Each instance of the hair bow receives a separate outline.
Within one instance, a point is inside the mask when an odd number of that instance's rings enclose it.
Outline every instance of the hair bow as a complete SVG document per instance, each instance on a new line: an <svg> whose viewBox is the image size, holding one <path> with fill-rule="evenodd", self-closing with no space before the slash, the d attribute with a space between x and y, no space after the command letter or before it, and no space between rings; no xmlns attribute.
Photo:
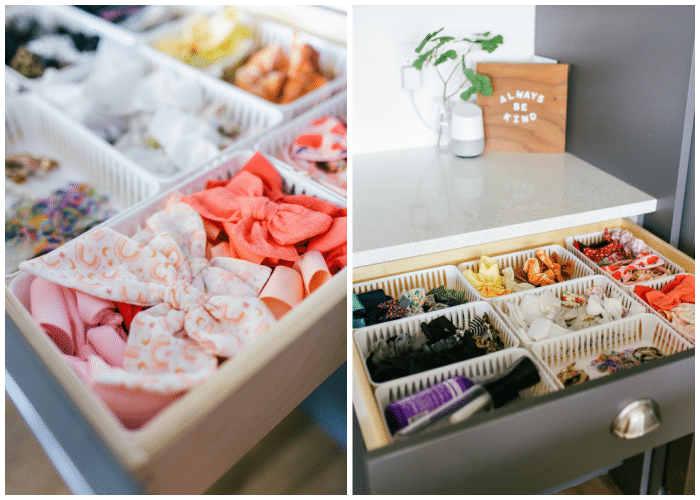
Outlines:
<svg viewBox="0 0 700 500"><path fill-rule="evenodd" d="M511 293L511 290L505 286L503 277L500 276L498 262L493 258L486 256L480 256L478 271L476 274L470 269L463 270L463 274L467 279L482 296L488 298L500 296Z"/></svg>
<svg viewBox="0 0 700 500"><path fill-rule="evenodd" d="M695 281L693 275L678 275L674 281L668 284L660 290L642 285L638 285L634 287L634 293L651 305L656 311L663 310L669 311L682 303L695 303Z"/></svg>
<svg viewBox="0 0 700 500"><path fill-rule="evenodd" d="M611 232L609 232L606 227L607 235L607 239L617 241L624 246L625 250L633 255L639 254L643 252L648 252L649 249L645 242L641 239L634 237L632 233L629 231L621 229L615 229Z"/></svg>
<svg viewBox="0 0 700 500"><path fill-rule="evenodd" d="M335 117L325 116L316 120L299 135L294 140L290 146L283 148L280 157L292 167L343 196L347 198L347 129L345 123Z"/></svg>
<svg viewBox="0 0 700 500"><path fill-rule="evenodd" d="M270 328L277 321L258 296L271 273L269 268L240 260L218 257L209 261L204 257L206 236L202 220L196 212L186 204L176 203L148 218L143 231L130 238L107 228L87 234L46 255L21 264L20 269L99 298L149 307L134 315L124 355L123 367L111 367L96 357L88 357L88 382L105 397L107 403L128 423L133 416L120 397L144 398L144 393L167 400L204 381L217 367L217 356L232 357Z"/></svg>
<svg viewBox="0 0 700 500"><path fill-rule="evenodd" d="M347 265L347 210L325 201L306 195L285 195L282 191L282 180L274 168L260 153L255 153L241 171L229 181L211 181L205 190L182 198L183 202L195 209L204 219L211 240L219 242L219 232L224 231L228 238L228 255L254 262L278 265L280 261L296 262L306 250L317 250L323 254L330 272L334 273Z"/></svg>
<svg viewBox="0 0 700 500"><path fill-rule="evenodd" d="M622 265L618 264L600 267L602 270L610 274L613 279L625 284L634 280L633 274L637 271L644 271L662 267L665 262L661 257L647 252L643 252L630 262ZM644 279L639 279L639 281L645 281L651 278L646 276Z"/></svg>

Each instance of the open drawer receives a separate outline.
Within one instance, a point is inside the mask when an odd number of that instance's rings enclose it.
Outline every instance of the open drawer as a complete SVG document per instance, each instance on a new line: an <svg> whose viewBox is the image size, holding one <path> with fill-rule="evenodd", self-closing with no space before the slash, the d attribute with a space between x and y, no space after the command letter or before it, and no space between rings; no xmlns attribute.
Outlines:
<svg viewBox="0 0 700 500"><path fill-rule="evenodd" d="M252 345L220 365L210 378L177 400L136 431L127 430L101 400L83 383L7 284L5 295L6 325L6 373L11 385L17 384L23 395L81 473L105 476L95 482L132 483L133 488L143 493L195 494L207 489L344 362L347 356L347 270L343 269L290 311ZM166 192L162 197L147 203L137 215L127 214L110 222L110 227L123 234L133 235L146 218L162 207L161 203L176 190L184 195L201 190L206 180L229 177L246 163L252 152L232 151L212 160L205 174ZM283 176L288 188L331 201L334 196L293 175ZM99 493L133 493L118 487L89 484Z"/></svg>
<svg viewBox="0 0 700 500"><path fill-rule="evenodd" d="M369 492L373 494L414 494L441 493L464 494L532 494L546 491L585 475L607 468L624 460L694 432L694 347L634 368L530 399L514 402L495 411L480 413L461 423L420 433L405 439L392 439L385 426L382 414L363 366L364 361L358 349L353 345L353 403L365 448L366 472ZM694 260L625 218L608 221L359 268L353 269L353 282L357 283L441 265L454 265L486 255L493 256L553 244L562 245L566 236L602 230L606 227L621 227L644 239L649 246L690 273L694 273ZM637 439L623 439L611 432L612 425L619 413L630 403L640 398L651 398L660 408L661 426Z"/></svg>

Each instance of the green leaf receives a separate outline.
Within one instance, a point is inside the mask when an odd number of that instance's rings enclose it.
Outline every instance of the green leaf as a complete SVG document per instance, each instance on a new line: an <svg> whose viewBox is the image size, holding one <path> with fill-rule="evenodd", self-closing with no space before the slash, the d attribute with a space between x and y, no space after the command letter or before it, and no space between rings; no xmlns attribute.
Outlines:
<svg viewBox="0 0 700 500"><path fill-rule="evenodd" d="M437 52L437 51L441 46L450 41L454 39L453 37L443 37L436 39L438 40L438 44L432 49Z"/></svg>
<svg viewBox="0 0 700 500"><path fill-rule="evenodd" d="M444 62L449 58L450 59L456 59L457 55L455 51L453 50L449 50L438 57L438 58L434 64L436 66Z"/></svg>
<svg viewBox="0 0 700 500"><path fill-rule="evenodd" d="M423 40L420 44L415 50L416 53L420 53L420 52L428 41L429 41L436 35L441 31L445 28L444 27L439 30L433 33L428 34Z"/></svg>
<svg viewBox="0 0 700 500"><path fill-rule="evenodd" d="M463 100L468 101L468 100L472 94L476 93L477 91L475 86L471 86L469 89L461 94L460 97Z"/></svg>
<svg viewBox="0 0 700 500"><path fill-rule="evenodd" d="M414 61L413 66L417 68L419 70L421 70L423 65L426 60L431 55L432 51L429 51L425 53L420 55L416 61Z"/></svg>
<svg viewBox="0 0 700 500"><path fill-rule="evenodd" d="M494 52L498 48L498 44L503 44L503 38L500 34L490 39L484 40L477 40L478 43L481 43L482 49L490 53Z"/></svg>
<svg viewBox="0 0 700 500"><path fill-rule="evenodd" d="M485 37L489 36L490 32L486 32L482 35Z"/></svg>
<svg viewBox="0 0 700 500"><path fill-rule="evenodd" d="M481 93L486 97L491 97L493 93L493 91L489 77L485 75L477 75L482 78L484 83L483 84Z"/></svg>
<svg viewBox="0 0 700 500"><path fill-rule="evenodd" d="M467 95L467 98L474 93L480 93L487 97L491 97L493 92L490 80L488 76L475 73L473 70L467 68L463 56L462 61L463 71L468 80L472 83L473 87L467 90L462 96Z"/></svg>

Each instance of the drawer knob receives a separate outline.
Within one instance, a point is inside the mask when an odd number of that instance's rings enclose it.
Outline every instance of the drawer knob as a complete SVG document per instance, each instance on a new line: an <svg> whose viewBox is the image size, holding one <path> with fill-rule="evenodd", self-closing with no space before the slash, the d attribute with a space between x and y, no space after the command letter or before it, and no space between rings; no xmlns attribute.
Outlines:
<svg viewBox="0 0 700 500"><path fill-rule="evenodd" d="M657 429L661 424L661 418L659 406L656 402L649 398L643 398L634 401L626 406L618 415L612 425L611 432L624 439L635 439L643 436Z"/></svg>

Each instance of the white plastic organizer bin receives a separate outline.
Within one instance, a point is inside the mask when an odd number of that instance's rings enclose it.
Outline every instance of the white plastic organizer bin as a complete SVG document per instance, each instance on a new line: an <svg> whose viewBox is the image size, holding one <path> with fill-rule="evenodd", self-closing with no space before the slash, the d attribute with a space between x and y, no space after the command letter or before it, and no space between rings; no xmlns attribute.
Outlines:
<svg viewBox="0 0 700 500"><path fill-rule="evenodd" d="M358 294L380 289L393 298L398 300L402 292L417 288L425 288L427 292L442 285L446 288L465 292L466 303L475 302L481 299L469 286L466 279L455 266L448 265L409 273L402 274L360 283L353 284L353 293ZM425 317L422 314L410 317Z"/></svg>
<svg viewBox="0 0 700 500"><path fill-rule="evenodd" d="M612 298L620 299L624 308L628 310L627 318L633 316L645 313L646 309L611 281L602 276L593 275L548 286L533 289L520 293L507 295L498 298L492 302L494 309L499 313L506 323L518 337L526 349L536 342L529 340L522 328L516 326L510 317L509 306L513 304L520 305L525 294L539 295L548 290L554 293L557 298L561 299L565 291L580 295L584 295L591 287L601 286L606 296ZM570 332L573 334L584 329Z"/></svg>
<svg viewBox="0 0 700 500"><path fill-rule="evenodd" d="M234 94L201 77L201 74L193 74L184 67L167 58L159 57L142 45L138 45L135 49L118 55L134 61L134 65L143 62L147 76L158 70L165 71L177 78L187 79L195 83L201 91L201 95L204 103L223 107L222 119L229 121L242 130L242 134L231 143L228 148L245 149L251 147L260 135L278 126L283 121L283 114L279 111L260 103L249 94L244 92ZM192 169L186 170L181 170L170 176L150 171L140 165L142 170L157 179L164 188L169 188L193 176L201 173L204 165L213 158L202 158L201 163ZM84 124L77 121L80 127L87 128ZM72 111L65 109L68 114ZM221 153L217 152L215 157ZM115 151L115 147L110 145Z"/></svg>
<svg viewBox="0 0 700 500"><path fill-rule="evenodd" d="M645 308L646 311L653 314L679 334L694 346L695 342L695 338L690 338L682 331L676 327L662 315L655 310L646 302L634 293L635 286L631 288L631 294L632 298ZM683 273L678 275L669 276L655 280L652 282L641 283L640 285L660 290L665 286L675 280L678 276L687 275L687 273Z"/></svg>
<svg viewBox="0 0 700 500"><path fill-rule="evenodd" d="M375 387L404 380L406 376L387 382L374 382L367 368L366 361L368 357L373 343L381 339L387 340L402 333L409 334L415 334L421 331L420 323L429 322L438 317L443 316L448 318L452 323L458 327L466 328L471 320L476 317L482 318L485 313L494 327L498 329L503 335L505 340L505 348L502 352L519 346L519 339L515 336L489 303L479 301L420 315L379 324L359 329L354 332L354 340L363 361L362 365L369 381ZM498 352L485 355L475 359L487 358L498 354Z"/></svg>
<svg viewBox="0 0 700 500"><path fill-rule="evenodd" d="M590 363L604 350L621 350L649 346L656 347L665 356L695 347L655 316L650 314L643 314L608 323L576 333L534 343L529 350L548 367L555 376L570 364L576 363L575 369L584 369L591 379L597 378L604 375L594 370ZM557 379L557 387L564 388L563 384Z"/></svg>
<svg viewBox="0 0 700 500"><path fill-rule="evenodd" d="M301 41L314 47L319 53L319 67L324 75L332 76L326 84L287 104L276 104L249 93L216 77L161 52L151 46L165 36L176 34L182 31L182 27L188 22L189 16L178 22L174 23L162 29L155 31L145 39L151 49L160 56L201 75L220 87L236 94L241 93L246 94L260 103L280 111L286 120L296 117L305 112L347 87L347 50L345 46L333 43L311 34L297 31L290 27L269 21L259 21L253 22L255 45L255 50L262 48L274 43L280 44L287 54L295 35ZM247 17L243 14L242 18L245 22Z"/></svg>
<svg viewBox="0 0 700 500"><path fill-rule="evenodd" d="M47 5L21 6L5 7L5 22L7 27L8 23L14 20L20 20L24 23L34 18L43 28L52 29L59 26L90 36L99 35L101 39L106 37L123 46L133 46L137 43L137 39L129 33L75 7L62 5ZM88 62L86 64L75 67L68 66L57 71L61 74L61 81L68 82L75 82L83 78L92 67L92 63ZM15 80L24 88L33 89L38 87L43 77L32 79L28 78L6 65L5 69L6 75Z"/></svg>
<svg viewBox="0 0 700 500"><path fill-rule="evenodd" d="M603 242L603 237L604 231L575 236L570 236L564 239L567 249L594 271L596 274L600 274L612 279L612 277L590 259L574 247L574 240L586 245ZM665 266L669 271L669 275L683 274L685 272L681 267L670 261L666 257L662 257L659 253L650 248L649 249L651 253L660 257L666 262ZM629 285L619 283L617 284L629 293L631 293L634 286L638 284L644 284L648 286L657 280L650 280L646 282L636 283ZM664 277L656 279L663 279ZM616 228L610 228L611 230Z"/></svg>
<svg viewBox="0 0 700 500"><path fill-rule="evenodd" d="M593 275L593 271L573 254L560 245L551 245L538 247L528 250L495 256L491 257L496 260L501 271L505 268L510 267L514 269L521 268L528 259L536 257L535 251L542 248L549 257L555 251L562 260L572 260L575 264L573 272L570 279L576 279L581 277ZM474 273L478 273L480 260L472 260L458 265L459 271L463 273L470 268ZM492 303L497 297L488 298L483 296L475 289L471 283L467 280L468 285L481 299ZM507 297L527 292L527 290L506 295L497 298Z"/></svg>
<svg viewBox="0 0 700 500"><path fill-rule="evenodd" d="M216 103L226 107L225 115L243 130L243 134L225 149L232 149L241 150L251 148L261 135L279 126L283 121L283 114L279 111L259 102L251 95L245 92L234 94L211 83L216 83L197 75L198 82L202 89L204 101L208 103ZM152 51L144 50L139 52L154 68L163 66L180 76L192 76L185 66L175 64L175 60L155 57ZM218 159L211 163L212 157L202 160L202 166L192 170L182 172L169 179L159 177L160 181L167 187L171 187L206 170L208 165L219 164Z"/></svg>
<svg viewBox="0 0 700 500"><path fill-rule="evenodd" d="M497 376L504 372L517 361L525 357L531 359L537 367L540 375L540 382L529 388L519 392L518 397L509 402L506 406L516 401L526 400L559 390L555 377L541 360L522 348L515 348L501 351L485 356L443 367L382 384L375 391L375 397L380 407L384 425L389 429L384 412L385 408L390 404L453 377L464 376L475 382L480 383Z"/></svg>
<svg viewBox="0 0 700 500"><path fill-rule="evenodd" d="M51 157L59 162L59 167L41 178L30 178L24 183L10 188L19 194L24 192L34 199L47 195L70 182L88 182L101 194L107 195L114 209L126 215L140 203L157 195L160 189L157 180L93 135L66 118L56 109L30 93L23 93L8 98L5 104L5 156L20 152ZM6 188L11 181L6 180Z"/></svg>

